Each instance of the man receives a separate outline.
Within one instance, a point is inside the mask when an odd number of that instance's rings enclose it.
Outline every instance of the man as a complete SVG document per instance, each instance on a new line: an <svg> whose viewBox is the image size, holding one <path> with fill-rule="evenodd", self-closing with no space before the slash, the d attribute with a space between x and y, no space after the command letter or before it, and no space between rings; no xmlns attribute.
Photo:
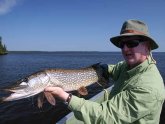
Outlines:
<svg viewBox="0 0 165 124"><path fill-rule="evenodd" d="M163 80L156 66L156 63L151 54L151 50L158 48L157 44L149 35L147 25L140 21L136 20L127 20L123 25L121 31L120 36L117 36L110 39L113 44L121 49L125 61L120 62L115 65L108 65L108 73L110 77L115 81L114 86L111 92L110 91L110 96L109 100L105 101L101 104L73 96L63 91L63 89L58 87L49 87L45 89L45 92L51 92L55 96L60 98L64 101L68 102L68 106L74 113L76 118L83 121L84 123L89 124L129 124L127 123L136 124L159 124L160 115L162 107L165 97L165 90Z"/></svg>

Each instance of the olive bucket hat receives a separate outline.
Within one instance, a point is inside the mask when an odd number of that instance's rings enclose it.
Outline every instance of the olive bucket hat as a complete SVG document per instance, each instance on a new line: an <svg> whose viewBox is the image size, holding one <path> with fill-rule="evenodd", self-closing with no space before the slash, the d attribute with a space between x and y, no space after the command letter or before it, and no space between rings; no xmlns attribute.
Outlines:
<svg viewBox="0 0 165 124"><path fill-rule="evenodd" d="M125 37L132 37L136 36L137 38L137 36L141 38L143 40L149 41L151 46L151 50L156 49L159 47L157 43L149 36L148 27L146 24L138 20L129 20L125 22L124 22L119 36L114 37L110 38L110 40L115 46L119 47L119 43L121 40L122 39Z"/></svg>

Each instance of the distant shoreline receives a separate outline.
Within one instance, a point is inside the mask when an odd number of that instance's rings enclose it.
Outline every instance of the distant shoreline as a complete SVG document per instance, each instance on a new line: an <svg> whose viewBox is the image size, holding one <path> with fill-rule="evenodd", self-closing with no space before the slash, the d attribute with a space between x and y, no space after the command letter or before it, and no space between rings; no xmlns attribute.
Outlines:
<svg viewBox="0 0 165 124"><path fill-rule="evenodd" d="M78 53L76 52L83 53L94 53L101 52L99 53L104 53L108 52L106 53L111 52L119 52L120 54L120 51L7 51L10 53L21 53L19 52L26 53Z"/></svg>
<svg viewBox="0 0 165 124"><path fill-rule="evenodd" d="M93 52L107 53L121 53L121 51L8 51L8 53L21 53L19 52L26 53L33 53L31 52L36 53L46 53L44 52L51 53L77 53L75 52L84 53L93 53L91 52L95 53ZM154 51L153 53L165 53L165 52Z"/></svg>
<svg viewBox="0 0 165 124"><path fill-rule="evenodd" d="M9 53L7 52L3 53L0 53L0 55L7 55Z"/></svg>

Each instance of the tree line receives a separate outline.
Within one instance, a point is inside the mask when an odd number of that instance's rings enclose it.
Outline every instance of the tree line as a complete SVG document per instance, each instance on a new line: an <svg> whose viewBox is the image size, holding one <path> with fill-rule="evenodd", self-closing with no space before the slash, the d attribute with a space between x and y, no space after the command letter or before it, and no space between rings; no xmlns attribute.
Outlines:
<svg viewBox="0 0 165 124"><path fill-rule="evenodd" d="M5 43L3 46L2 41L2 37L0 37L0 55L7 54L8 52L7 53L7 49L5 45Z"/></svg>

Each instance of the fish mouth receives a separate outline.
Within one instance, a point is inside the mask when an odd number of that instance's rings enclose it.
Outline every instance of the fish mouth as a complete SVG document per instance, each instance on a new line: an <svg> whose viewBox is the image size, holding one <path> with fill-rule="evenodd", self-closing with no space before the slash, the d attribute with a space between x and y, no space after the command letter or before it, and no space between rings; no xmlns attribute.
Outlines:
<svg viewBox="0 0 165 124"><path fill-rule="evenodd" d="M41 90L40 92L35 92L26 94L28 93L25 94L25 91L24 93L22 92L17 92L13 93L8 97L4 97L0 100L3 101L9 101L20 100L21 99L30 97L36 95L41 92L42 92Z"/></svg>

